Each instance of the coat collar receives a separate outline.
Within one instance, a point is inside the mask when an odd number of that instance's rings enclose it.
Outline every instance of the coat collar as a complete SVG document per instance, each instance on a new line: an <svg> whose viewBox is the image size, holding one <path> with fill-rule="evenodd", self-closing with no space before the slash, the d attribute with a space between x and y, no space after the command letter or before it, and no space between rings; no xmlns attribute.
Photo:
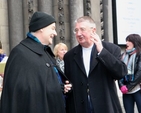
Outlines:
<svg viewBox="0 0 141 113"><path fill-rule="evenodd" d="M95 44L92 49L91 56L90 68L89 75L96 66L98 62L97 57L98 53L96 49L96 48Z"/></svg>
<svg viewBox="0 0 141 113"><path fill-rule="evenodd" d="M45 54L46 50L48 55L49 53L52 57L49 57L53 60L51 60L54 65L55 65L59 72L62 76L63 78L61 79L66 80L67 78L61 70L56 64L56 63L55 59L51 58L54 57L54 55L50 47L49 46L45 46L40 43L37 42L32 39L27 37L27 38L22 41L21 42L22 45L28 48L32 51L36 53L37 54L41 55Z"/></svg>
<svg viewBox="0 0 141 113"><path fill-rule="evenodd" d="M50 55L54 57L54 55L50 47L48 46L43 45L40 43L39 43L28 37L22 41L21 40L21 44L28 48L37 54L42 55L43 55L46 50Z"/></svg>
<svg viewBox="0 0 141 113"><path fill-rule="evenodd" d="M82 52L82 48L81 45L78 45L75 50L74 53L74 59L77 64L83 73L86 74L85 69L83 62Z"/></svg>
<svg viewBox="0 0 141 113"><path fill-rule="evenodd" d="M74 59L77 64L83 73L86 75L85 68L83 62L82 52L82 48L81 45L78 45L75 50L74 53ZM95 44L92 49L91 57L90 68L89 74L90 74L97 64L98 62L96 58L98 53L96 49Z"/></svg>

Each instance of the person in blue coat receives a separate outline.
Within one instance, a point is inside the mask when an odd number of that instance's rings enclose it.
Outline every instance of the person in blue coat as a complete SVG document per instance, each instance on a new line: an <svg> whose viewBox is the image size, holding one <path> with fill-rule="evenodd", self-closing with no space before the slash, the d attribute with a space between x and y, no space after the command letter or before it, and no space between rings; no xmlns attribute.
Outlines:
<svg viewBox="0 0 141 113"><path fill-rule="evenodd" d="M67 99L66 110L67 108L67 113L122 113L121 105L120 104L115 83L115 80L118 80L124 77L127 73L127 69L125 63L124 63L120 60L121 54L121 48L116 45L109 42L103 41L101 41L99 36L97 35L96 30L96 25L94 21L91 17L87 16L85 16L78 18L75 22L75 26L74 31L76 38L78 42L78 45L77 45L66 53L64 57L65 67L65 73L68 78L72 84L73 86L72 91L68 94Z"/></svg>
<svg viewBox="0 0 141 113"><path fill-rule="evenodd" d="M4 76L4 81L2 94L0 106L0 113L66 113L65 109L65 105L64 94L70 90L71 89L71 85L69 83L67 78L56 64L56 59L55 61L54 55L49 46L50 45L52 44L53 38L57 35L56 30L55 20L54 17L43 12L38 12L38 11L33 14L33 15L30 21L29 26L29 33L27 33L27 38L26 38L20 42L17 46L13 48L9 56L9 58L6 65ZM67 82L69 84L64 84Z"/></svg>

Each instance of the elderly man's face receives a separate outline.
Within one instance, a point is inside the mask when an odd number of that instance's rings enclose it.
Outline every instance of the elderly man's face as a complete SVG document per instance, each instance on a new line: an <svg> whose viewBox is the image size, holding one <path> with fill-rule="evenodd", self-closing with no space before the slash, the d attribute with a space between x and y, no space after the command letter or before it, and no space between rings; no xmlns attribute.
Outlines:
<svg viewBox="0 0 141 113"><path fill-rule="evenodd" d="M57 36L56 27L55 23L53 23L48 26L44 28L42 28L42 38L43 42L41 42L45 45L51 45L54 37Z"/></svg>

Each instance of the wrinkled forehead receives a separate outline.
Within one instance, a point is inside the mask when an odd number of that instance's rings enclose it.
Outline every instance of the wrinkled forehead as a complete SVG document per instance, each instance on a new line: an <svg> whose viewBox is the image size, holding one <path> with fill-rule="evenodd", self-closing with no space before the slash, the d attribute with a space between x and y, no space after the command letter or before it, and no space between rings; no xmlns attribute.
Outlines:
<svg viewBox="0 0 141 113"><path fill-rule="evenodd" d="M96 28L96 27L95 23L91 23L90 21L86 20L84 21L76 21L75 24L75 28L74 26L75 29L78 28L93 27Z"/></svg>
<svg viewBox="0 0 141 113"><path fill-rule="evenodd" d="M89 27L91 24L89 22L85 21L81 22L76 22L75 24L75 28L80 28Z"/></svg>

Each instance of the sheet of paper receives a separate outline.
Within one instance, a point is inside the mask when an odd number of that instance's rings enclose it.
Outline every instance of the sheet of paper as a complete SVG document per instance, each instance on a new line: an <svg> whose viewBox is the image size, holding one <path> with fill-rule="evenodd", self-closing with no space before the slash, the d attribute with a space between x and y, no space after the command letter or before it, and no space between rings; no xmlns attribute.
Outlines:
<svg viewBox="0 0 141 113"><path fill-rule="evenodd" d="M6 63L0 63L0 74L4 74L5 67Z"/></svg>

